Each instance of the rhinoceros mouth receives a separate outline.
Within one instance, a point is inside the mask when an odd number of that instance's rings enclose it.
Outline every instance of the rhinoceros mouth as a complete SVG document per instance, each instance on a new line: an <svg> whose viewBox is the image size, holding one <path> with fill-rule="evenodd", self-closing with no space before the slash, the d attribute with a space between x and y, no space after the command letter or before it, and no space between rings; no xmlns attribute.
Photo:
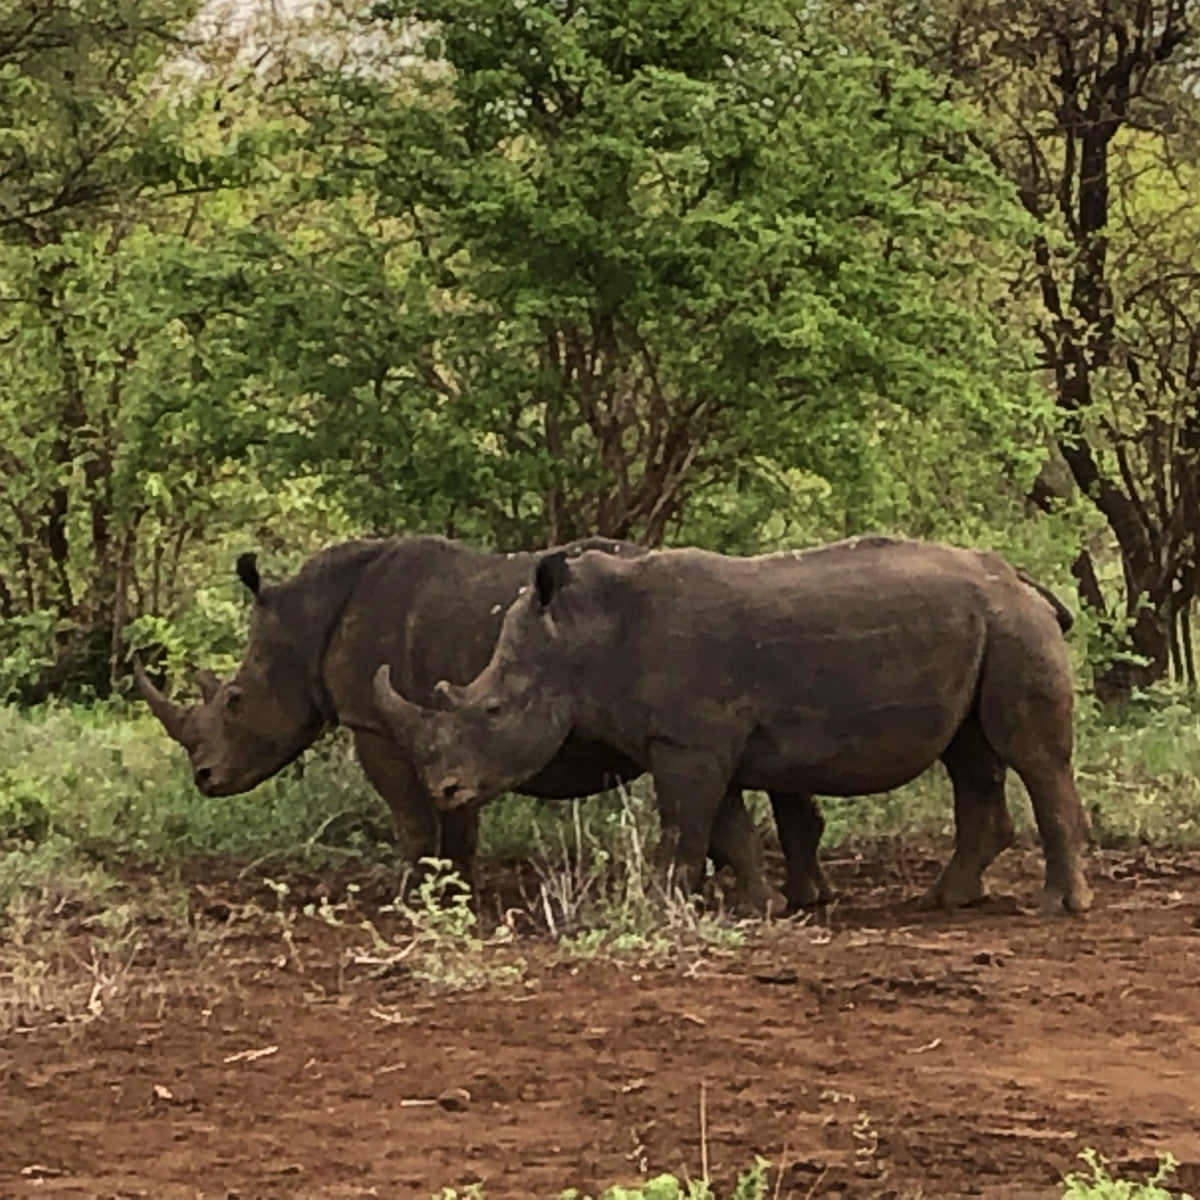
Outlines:
<svg viewBox="0 0 1200 1200"><path fill-rule="evenodd" d="M261 763L252 769L221 769L213 767L193 766L193 776L196 787L207 798L223 798L247 793L279 773L301 756L311 743L312 738L307 738L281 758L264 755Z"/></svg>
<svg viewBox="0 0 1200 1200"><path fill-rule="evenodd" d="M202 768L194 770L193 775L195 786L207 798L225 798L249 792L275 775L299 756L299 752L289 756L285 762L265 769L261 768L237 774L216 772L215 770Z"/></svg>

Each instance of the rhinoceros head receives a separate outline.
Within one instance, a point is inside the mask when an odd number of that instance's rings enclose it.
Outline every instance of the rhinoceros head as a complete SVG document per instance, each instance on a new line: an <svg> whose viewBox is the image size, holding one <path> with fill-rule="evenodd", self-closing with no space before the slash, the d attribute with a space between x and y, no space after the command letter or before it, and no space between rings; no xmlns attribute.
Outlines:
<svg viewBox="0 0 1200 1200"><path fill-rule="evenodd" d="M311 744L325 723L313 696L308 664L303 651L288 632L272 604L271 590L261 585L253 554L244 554L237 561L237 575L255 596L247 653L234 676L223 682L206 670L196 674L202 702L187 707L173 702L154 686L135 657L133 668L137 687L168 734L187 750L198 789L207 796L225 796L246 792L284 767Z"/></svg>
<svg viewBox="0 0 1200 1200"><path fill-rule="evenodd" d="M424 784L437 805L448 810L483 803L533 777L551 761L572 728L569 688L569 636L562 636L549 610L554 591L566 580L566 557L558 552L539 561L533 587L525 588L507 612L490 662L475 680L459 688L443 680L434 687L434 708L414 704L395 690L388 665L380 666L373 680L377 707L394 738L407 749Z"/></svg>

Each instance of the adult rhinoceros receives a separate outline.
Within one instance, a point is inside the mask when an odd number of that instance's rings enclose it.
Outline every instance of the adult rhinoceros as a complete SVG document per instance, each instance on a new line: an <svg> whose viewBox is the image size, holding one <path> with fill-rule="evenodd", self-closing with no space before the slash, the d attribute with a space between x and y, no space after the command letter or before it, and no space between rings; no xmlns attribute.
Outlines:
<svg viewBox="0 0 1200 1200"><path fill-rule="evenodd" d="M882 792L906 783L941 758L953 781L957 831L955 851L931 897L950 908L983 896L982 873L1013 837L1005 796L1005 768L1012 766L1029 790L1046 857L1045 908L1084 911L1092 898L1081 866L1088 825L1072 776L1072 687L1063 632L1070 619L1058 601L993 554L907 540L871 537L800 552L737 559L695 549L661 551L628 560L588 552L572 562L559 552L540 558L528 590L510 606L489 664L466 688L438 684L443 712L416 706L391 688L386 664L376 672L376 695L399 740L409 745L435 801L447 808L478 804L539 769L571 735L599 739L652 773L678 876L687 879L701 868L714 816L730 789L757 788L770 792L776 814L811 808L813 793L848 796ZM810 848L789 846L789 823L779 828L789 866L788 899L796 902L810 882L790 877L793 864L806 863Z"/></svg>
<svg viewBox="0 0 1200 1200"><path fill-rule="evenodd" d="M340 724L353 730L357 755L366 775L387 804L414 858L440 855L471 879L479 819L474 809L439 815L417 776L407 749L397 744L379 718L369 676L380 661L389 664L400 687L417 700L427 700L437 679L469 680L486 664L506 607L528 583L537 555L482 553L437 536L349 541L316 554L290 579L269 586L261 582L253 554L239 557L236 574L254 595L248 648L236 675L223 683L205 671L198 675L203 703L187 707L174 704L155 687L135 660L135 682L169 735L187 750L197 787L208 797L246 792L293 761L327 728ZM512 780L514 790L547 799L590 795L642 771L626 756L586 737L565 738L528 776ZM763 874L761 845L738 791L723 804L713 832L713 856L718 865L731 865L740 880L740 903L759 911L770 899ZM586 539L558 549L565 562L586 549L603 556L634 557L644 552L638 546L609 539Z"/></svg>

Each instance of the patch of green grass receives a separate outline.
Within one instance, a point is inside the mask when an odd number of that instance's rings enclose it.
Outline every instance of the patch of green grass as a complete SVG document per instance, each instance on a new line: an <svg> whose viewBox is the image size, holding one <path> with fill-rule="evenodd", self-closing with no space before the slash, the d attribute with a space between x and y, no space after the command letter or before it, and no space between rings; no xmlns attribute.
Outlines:
<svg viewBox="0 0 1200 1200"><path fill-rule="evenodd" d="M532 898L531 910L568 955L583 957L632 954L644 957L667 956L702 947L735 947L743 942L742 930L722 913L720 904L702 907L670 886L649 852L657 833L652 804L636 797L632 789L622 789L606 797L572 802L567 808L569 817L548 834L538 827L530 859L538 875L537 895Z"/></svg>
<svg viewBox="0 0 1200 1200"><path fill-rule="evenodd" d="M1157 1170L1143 1182L1134 1182L1117 1179L1109 1173L1108 1166L1094 1149L1088 1148L1079 1155L1088 1168L1085 1173L1069 1173L1064 1180L1063 1200L1193 1200L1187 1193L1173 1193L1164 1186L1179 1164L1169 1153L1162 1156Z"/></svg>
<svg viewBox="0 0 1200 1200"><path fill-rule="evenodd" d="M18 869L5 860L11 853L44 853L63 863L74 857L82 868L135 862L167 865L212 855L270 867L397 862L389 812L362 775L345 734L333 735L296 765L246 795L208 800L194 788L185 755L143 711L114 703L90 706L49 705L27 712L0 706L0 913L11 900ZM656 817L645 777L626 794L594 798L575 805L508 796L484 810L480 854L491 861L538 862L552 922L569 938L603 926L609 933L580 941L581 951L633 945L641 935L643 887L617 870L656 838ZM1080 700L1076 760L1080 788L1101 844L1200 845L1200 722L1195 701L1166 692L1141 699L1118 719ZM916 782L883 796L820 800L827 819L825 849L859 838L948 833L953 828L950 785L939 765ZM1031 827L1028 802L1016 778L1010 780L1010 802L1019 827ZM753 793L747 799L764 836L775 837L765 797Z"/></svg>
<svg viewBox="0 0 1200 1200"><path fill-rule="evenodd" d="M1080 792L1092 816L1095 835L1102 845L1117 846L1139 843L1190 847L1200 843L1200 719L1195 700L1171 693L1159 697L1157 703L1133 709L1119 719L1085 707L1077 724L1076 766Z"/></svg>
<svg viewBox="0 0 1200 1200"><path fill-rule="evenodd" d="M204 798L194 787L185 755L151 718L121 716L106 707L49 706L26 715L0 706L0 848L57 837L73 845L81 856L98 861L138 860L162 863L209 855L306 861L332 856L381 854L391 818L355 763L346 738L332 738L298 767L290 768L247 795L217 799Z"/></svg>
<svg viewBox="0 0 1200 1200"><path fill-rule="evenodd" d="M754 1166L740 1176L732 1190L718 1194L707 1182L700 1180L681 1180L678 1176L663 1174L640 1184L629 1186L614 1185L598 1195L595 1200L766 1200L769 1195L767 1173L768 1163L760 1158ZM486 1200L486 1192L479 1185L460 1190L444 1188L433 1200ZM594 1200L574 1189L569 1189L560 1193L559 1200Z"/></svg>
<svg viewBox="0 0 1200 1200"><path fill-rule="evenodd" d="M516 982L522 976L522 964L515 962L494 962L485 953L485 943L477 932L477 917L470 904L470 888L452 868L449 861L425 859L419 864L425 872L410 897L396 902L392 907L408 924L410 931L387 961L388 965L405 964L416 979L437 989L455 991ZM395 946L376 935L377 948L386 951ZM502 932L497 940L508 940Z"/></svg>

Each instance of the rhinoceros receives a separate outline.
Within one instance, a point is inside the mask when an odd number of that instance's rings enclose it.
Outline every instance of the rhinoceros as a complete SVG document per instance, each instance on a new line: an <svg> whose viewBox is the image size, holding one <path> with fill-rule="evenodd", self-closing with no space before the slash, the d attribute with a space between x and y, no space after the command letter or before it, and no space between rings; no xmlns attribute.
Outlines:
<svg viewBox="0 0 1200 1200"><path fill-rule="evenodd" d="M1082 863L1089 828L1072 772L1072 683L1063 631L1070 619L1059 600L994 554L905 539L868 536L807 550L738 559L696 549L663 550L626 560L587 552L573 561L556 552L539 559L528 590L510 605L489 663L468 686L438 683L439 709L418 706L393 690L387 664L374 674L377 699L399 741L408 745L436 803L447 809L477 805L541 768L570 735L598 739L652 773L675 876L686 881L700 869L715 813L730 789L766 789L777 815L811 812L813 794L858 796L904 785L940 758L954 783L955 851L927 899L951 909L984 897L983 873L1014 835L1005 795L1005 770L1013 767L1029 791L1045 855L1044 909L1080 913L1092 900ZM814 879L823 888L812 833L796 845L795 817L779 824L789 874L784 894L792 904L809 901Z"/></svg>
<svg viewBox="0 0 1200 1200"><path fill-rule="evenodd" d="M206 671L197 674L203 702L188 707L172 703L148 678L139 661L133 661L136 684L169 735L187 750L198 789L209 797L245 793L292 762L327 729L338 724L352 729L357 756L370 782L387 803L413 858L444 857L468 880L472 877L479 816L473 809L439 815L414 770L410 755L388 732L377 711L369 677L375 664L386 661L409 696L427 700L437 679L469 680L486 664L507 605L528 583L537 555L482 553L438 536L353 540L316 554L289 580L269 585L261 581L253 553L238 558L237 575L254 596L248 648L235 676L223 683ZM528 777L512 780L514 790L545 798L582 797L642 773L626 755L585 737L565 738ZM738 791L724 802L713 832L713 861L733 868L739 879L738 904L758 911L773 901L764 881L761 844ZM609 539L586 539L558 549L566 561L583 551L625 558L642 554L638 546Z"/></svg>

